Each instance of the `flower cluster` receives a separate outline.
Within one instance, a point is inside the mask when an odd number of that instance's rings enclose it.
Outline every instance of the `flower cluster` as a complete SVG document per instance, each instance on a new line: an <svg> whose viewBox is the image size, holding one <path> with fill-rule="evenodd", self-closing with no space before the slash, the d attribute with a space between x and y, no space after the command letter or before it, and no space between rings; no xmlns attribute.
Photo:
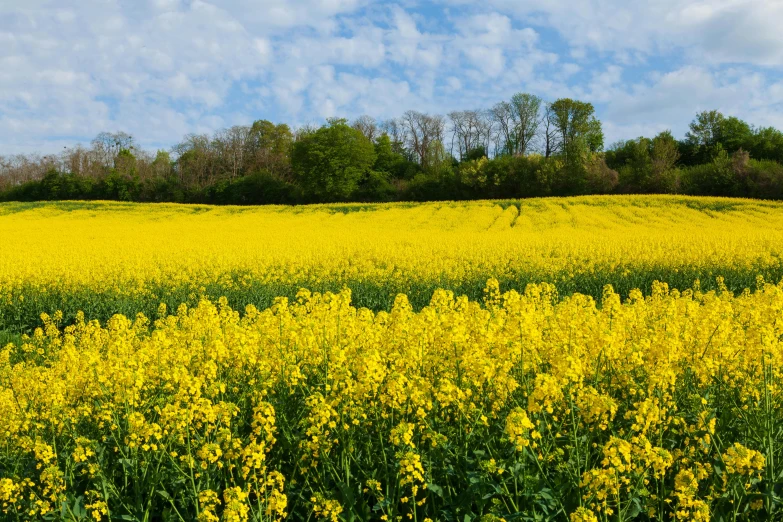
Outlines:
<svg viewBox="0 0 783 522"><path fill-rule="evenodd" d="M59 313L46 316L42 327L0 348L0 511L4 520L156 520L163 519L246 522L292 520L487 520L544 519L578 522L601 520L775 520L783 514L773 493L782 487L781 450L776 441L783 417L783 287L761 282L755 292L677 291L657 283L648 297L637 291L624 300L607 286L601 304L584 295L558 297L553 285L543 284L501 293L497 281L488 281L486 301L474 301L446 290L434 291L430 304L416 312L405 295L397 297L391 310L378 312L352 306L353 292L323 293L302 290L293 299L277 299L270 308L235 311L226 300L204 300L155 319L116 315L104 324L81 315L71 324L61 326Z"/></svg>

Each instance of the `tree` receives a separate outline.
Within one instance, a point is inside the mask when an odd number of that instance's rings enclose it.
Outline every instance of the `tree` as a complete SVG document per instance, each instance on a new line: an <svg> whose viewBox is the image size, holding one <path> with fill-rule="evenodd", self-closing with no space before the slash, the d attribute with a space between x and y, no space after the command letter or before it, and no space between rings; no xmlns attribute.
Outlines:
<svg viewBox="0 0 783 522"><path fill-rule="evenodd" d="M677 143L671 132L667 130L658 134L652 141L651 148L651 178L648 184L648 188L650 192L663 193L677 192L679 188L679 180L675 169L680 156Z"/></svg>
<svg viewBox="0 0 783 522"><path fill-rule="evenodd" d="M287 124L275 124L267 120L256 120L251 127L247 138L248 146L248 172L266 171L273 175L282 178L286 178L290 170L290 158L291 148L295 137Z"/></svg>
<svg viewBox="0 0 783 522"><path fill-rule="evenodd" d="M762 159L773 160L779 162L783 162L783 132L771 127L763 127L755 130L753 135L752 142L747 148L752 157L756 159Z"/></svg>
<svg viewBox="0 0 783 522"><path fill-rule="evenodd" d="M592 104L567 98L563 98L552 103L550 116L563 154L567 164L577 161L583 152L588 151L594 152L603 149L603 135L600 122L594 117L594 108Z"/></svg>
<svg viewBox="0 0 783 522"><path fill-rule="evenodd" d="M229 178L233 179L244 174L245 164L245 156L249 149L248 142L251 128L247 126L234 126L227 129L223 129L217 132L214 137L214 144L216 151L225 167Z"/></svg>
<svg viewBox="0 0 783 522"><path fill-rule="evenodd" d="M700 147L714 147L721 141L723 124L725 120L724 115L715 109L710 111L703 111L699 113L689 126L689 130L686 134L686 140L693 145Z"/></svg>
<svg viewBox="0 0 783 522"><path fill-rule="evenodd" d="M513 115L513 110L512 106L509 102L503 101L493 106L490 110L490 114L495 124L496 134L498 140L496 144L496 155L516 155L516 137L515 130L516 126Z"/></svg>
<svg viewBox="0 0 783 522"><path fill-rule="evenodd" d="M533 141L537 138L541 124L541 120L540 113L542 102L541 98L531 94L523 93L518 93L513 96L511 101L512 113L515 124L515 130L514 134L515 142L515 150L514 154L521 155L526 154L529 150Z"/></svg>
<svg viewBox="0 0 783 522"><path fill-rule="evenodd" d="M380 124L380 130L389 136L391 142L392 150L396 153L403 155L406 159L411 160L413 159L411 152L406 146L409 140L407 127L401 118L399 119L391 119L384 121Z"/></svg>
<svg viewBox="0 0 783 522"><path fill-rule="evenodd" d="M293 145L291 157L293 170L295 178L309 194L319 201L346 199L357 187L359 182L370 170L376 159L376 155L373 144L359 131L349 126L345 119L330 119L328 124L304 136Z"/></svg>
<svg viewBox="0 0 783 522"><path fill-rule="evenodd" d="M375 141L378 134L378 126L377 121L372 117L367 115L363 115L354 120L351 125L354 129L359 130L370 142Z"/></svg>
<svg viewBox="0 0 783 522"><path fill-rule="evenodd" d="M376 140L374 145L376 154L376 159L372 170L386 174L394 178L404 178L413 177L407 172L409 166L416 166L408 161L405 156L395 151L390 138L388 134L384 133Z"/></svg>
<svg viewBox="0 0 783 522"><path fill-rule="evenodd" d="M588 126L588 130L585 136L585 140L588 150L593 153L602 151L604 146L604 136L601 121L594 117L591 117Z"/></svg>
<svg viewBox="0 0 783 522"><path fill-rule="evenodd" d="M203 187L217 180L217 170L216 152L213 146L213 140L206 134L190 134L185 136L184 140L172 149L177 156L176 167L180 182L187 187Z"/></svg>
<svg viewBox="0 0 783 522"><path fill-rule="evenodd" d="M119 175L127 177L132 177L136 175L136 166L137 162L136 158L129 149L121 149L115 158L114 165L115 170Z"/></svg>
<svg viewBox="0 0 783 522"><path fill-rule="evenodd" d="M122 149L131 150L134 148L134 140L132 136L124 132L108 133L110 132L101 132L92 140L91 144L96 155L101 164L105 167L113 167L114 160Z"/></svg>
<svg viewBox="0 0 783 522"><path fill-rule="evenodd" d="M101 157L94 149L85 149L80 145L70 148L65 148L61 155L64 170L72 174L95 178L97 178L104 174L105 166Z"/></svg>
<svg viewBox="0 0 783 522"><path fill-rule="evenodd" d="M514 156L528 154L534 142L539 136L543 121L541 115L542 99L534 95L525 93L516 93L509 102L501 102L495 105L490 111L491 116L495 124L500 139L501 153Z"/></svg>
<svg viewBox="0 0 783 522"><path fill-rule="evenodd" d="M430 142L425 155L425 165L426 173L437 179L441 179L453 173L452 168L452 164L454 164L453 158L448 152L441 142L436 140Z"/></svg>
<svg viewBox="0 0 783 522"><path fill-rule="evenodd" d="M406 128L409 141L409 146L422 167L426 169L428 166L428 153L433 142L443 142L443 136L445 125L445 121L443 117L439 115L431 115L422 113L415 111L407 111L402 118L402 123Z"/></svg>
<svg viewBox="0 0 783 522"><path fill-rule="evenodd" d="M702 163L712 160L721 149L731 154L741 149L752 150L756 142L753 128L746 122L733 116L727 117L717 110L701 111L692 122L689 127L683 149L687 158L687 163Z"/></svg>
<svg viewBox="0 0 783 522"><path fill-rule="evenodd" d="M551 104L547 104L545 110L543 121L543 152L546 159L557 153L561 149L561 144L558 138L558 133L555 113Z"/></svg>
<svg viewBox="0 0 783 522"><path fill-rule="evenodd" d="M172 163L170 155L167 151L162 150L158 150L155 158L151 165L152 174L158 177L165 178L169 176L172 168Z"/></svg>
<svg viewBox="0 0 783 522"><path fill-rule="evenodd" d="M489 112L480 110L470 110L468 111L457 111L451 112L448 116L451 122L452 138L452 154L454 149L454 144L456 143L460 160L465 160L470 152L477 149L487 150L491 136L492 120Z"/></svg>

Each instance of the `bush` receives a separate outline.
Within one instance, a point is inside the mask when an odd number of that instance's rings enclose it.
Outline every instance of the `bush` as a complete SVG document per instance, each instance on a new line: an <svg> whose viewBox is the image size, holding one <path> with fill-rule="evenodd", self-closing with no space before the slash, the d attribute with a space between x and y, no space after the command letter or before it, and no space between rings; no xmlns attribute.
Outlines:
<svg viewBox="0 0 783 522"><path fill-rule="evenodd" d="M261 172L252 175L230 180L223 180L207 188L204 193L203 199L204 203L245 205L252 204L291 204L300 202L301 197L297 194L294 186L266 172Z"/></svg>
<svg viewBox="0 0 783 522"><path fill-rule="evenodd" d="M396 194L396 189L391 184L387 178L382 172L370 171L365 176L360 182L358 187L351 199L355 201L366 202L385 202L394 201Z"/></svg>

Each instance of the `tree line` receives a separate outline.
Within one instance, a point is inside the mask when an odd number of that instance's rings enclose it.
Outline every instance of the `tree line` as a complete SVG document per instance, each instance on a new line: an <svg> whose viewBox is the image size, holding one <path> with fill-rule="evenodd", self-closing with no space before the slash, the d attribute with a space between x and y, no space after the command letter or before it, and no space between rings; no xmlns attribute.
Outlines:
<svg viewBox="0 0 783 522"><path fill-rule="evenodd" d="M547 102L534 95L521 93L488 109L455 111L444 116L407 110L401 117L382 121L366 115L353 120L331 118L322 126L291 127L265 120L221 130L213 134L190 134L169 150L152 154L136 146L135 138L125 133L101 133L86 147L65 148L60 154L0 156L0 200L110 199L114 200L230 204L293 204L314 202L478 199L614 193L666 193L783 199L783 133L773 127L755 127L737 118L709 110L697 114L684 138L678 140L668 130L655 136L624 140L605 147L603 130L591 103L565 98Z"/></svg>

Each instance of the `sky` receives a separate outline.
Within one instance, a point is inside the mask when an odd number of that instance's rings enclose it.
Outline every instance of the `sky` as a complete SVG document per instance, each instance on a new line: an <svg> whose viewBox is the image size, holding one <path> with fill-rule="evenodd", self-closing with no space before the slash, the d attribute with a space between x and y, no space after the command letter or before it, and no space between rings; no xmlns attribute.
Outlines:
<svg viewBox="0 0 783 522"><path fill-rule="evenodd" d="M759 126L783 126L783 0L483 0L385 1L349 0L0 0L0 154L56 152L64 147L88 142L101 131L130 133L144 149L168 149L189 133L204 133L261 119L298 125L320 123L330 116L352 118L366 113L381 119L399 116L408 109L444 114L454 110L486 108L519 92L535 93L548 102L565 96L594 103L608 143L669 130L682 137L696 112L715 108Z"/></svg>

